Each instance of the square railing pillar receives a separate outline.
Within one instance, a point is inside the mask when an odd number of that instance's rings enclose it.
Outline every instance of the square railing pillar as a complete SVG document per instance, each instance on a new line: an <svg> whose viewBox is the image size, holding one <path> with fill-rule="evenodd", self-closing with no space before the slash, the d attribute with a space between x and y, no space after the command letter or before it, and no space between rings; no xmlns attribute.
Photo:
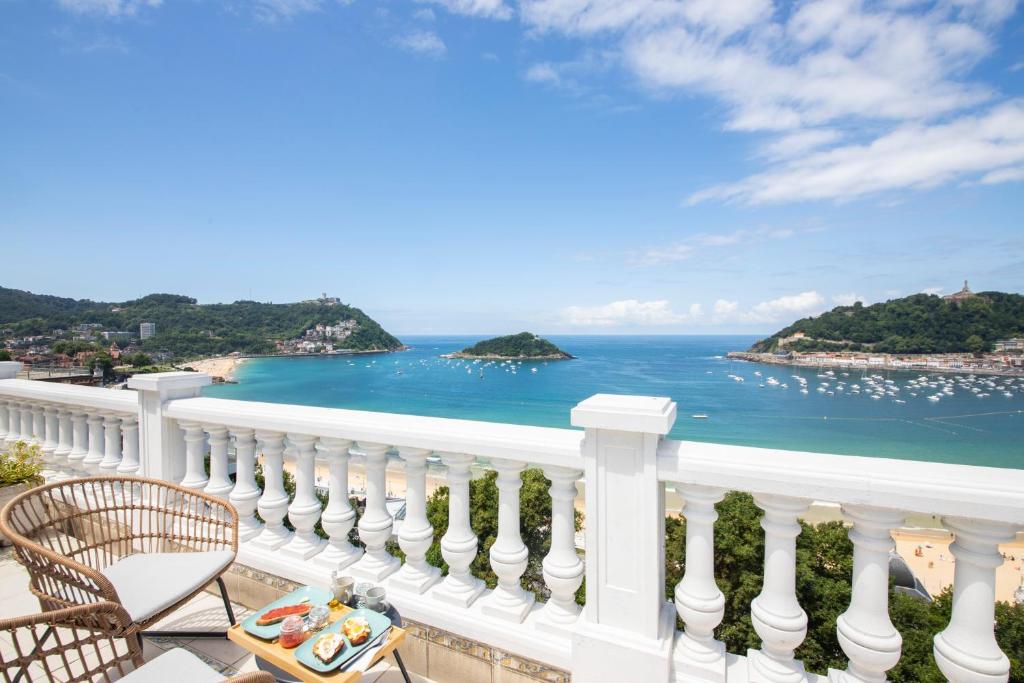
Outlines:
<svg viewBox="0 0 1024 683"><path fill-rule="evenodd" d="M586 428L583 450L585 474L586 604L573 636L572 663L574 680L630 680L660 683L669 680L676 611L665 598L664 487L657 477L657 449L660 438L669 432L676 418L676 404L668 398L598 394L580 403L572 411L572 425Z"/></svg>
<svg viewBox="0 0 1024 683"><path fill-rule="evenodd" d="M128 381L128 387L138 391L139 411L140 475L177 483L182 478L185 459L185 444L177 421L165 416L165 405L168 400L197 397L202 387L211 384L211 377L203 373L189 372L167 372L132 376Z"/></svg>
<svg viewBox="0 0 1024 683"><path fill-rule="evenodd" d="M0 379L12 379L16 378L22 367L22 363L17 361L0 361Z"/></svg>

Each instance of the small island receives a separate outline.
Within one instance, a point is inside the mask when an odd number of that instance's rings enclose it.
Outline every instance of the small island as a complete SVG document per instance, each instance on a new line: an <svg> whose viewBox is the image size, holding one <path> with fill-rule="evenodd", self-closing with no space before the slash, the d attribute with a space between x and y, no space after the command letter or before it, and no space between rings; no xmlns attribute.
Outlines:
<svg viewBox="0 0 1024 683"><path fill-rule="evenodd" d="M447 358L499 360L563 360L575 358L572 355L560 349L549 341L529 332L523 332L518 334L498 337L480 342L459 352L443 355Z"/></svg>

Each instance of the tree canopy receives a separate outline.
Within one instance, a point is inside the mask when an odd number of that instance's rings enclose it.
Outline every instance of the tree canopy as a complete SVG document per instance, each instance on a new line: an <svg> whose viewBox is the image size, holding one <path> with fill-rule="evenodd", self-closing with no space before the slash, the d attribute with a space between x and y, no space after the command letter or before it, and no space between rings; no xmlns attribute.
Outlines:
<svg viewBox="0 0 1024 683"><path fill-rule="evenodd" d="M523 332L518 334L498 337L482 341L461 351L456 355L474 357L478 356L485 357L490 356L506 358L556 358L573 358L570 354L563 351L551 342L529 332Z"/></svg>
<svg viewBox="0 0 1024 683"><path fill-rule="evenodd" d="M995 292L983 292L966 299L951 301L934 295L920 294L867 306L857 302L850 306L841 306L819 316L801 319L754 345L751 350L757 352L773 352L779 349L781 340L800 332L806 336L786 345L786 349L798 351L833 350L867 350L883 353L945 353L966 352L977 353L991 350L996 340L1024 336L1024 295Z"/></svg>
<svg viewBox="0 0 1024 683"><path fill-rule="evenodd" d="M0 287L0 325L21 334L49 334L55 329L70 329L77 325L92 323L102 325L105 329L138 331L140 322L156 323L157 334L142 343L146 351L168 351L181 356L212 355L234 352L262 353L275 351L275 341L295 338L317 323L334 324L341 320L355 320L359 326L343 343L343 347L352 350L397 350L402 343L359 309L343 304L333 305L317 302L279 304L239 301L229 304L198 304L194 298L173 294L153 294L134 300L120 303L98 302L42 295ZM60 352L66 353L75 346L67 345Z"/></svg>

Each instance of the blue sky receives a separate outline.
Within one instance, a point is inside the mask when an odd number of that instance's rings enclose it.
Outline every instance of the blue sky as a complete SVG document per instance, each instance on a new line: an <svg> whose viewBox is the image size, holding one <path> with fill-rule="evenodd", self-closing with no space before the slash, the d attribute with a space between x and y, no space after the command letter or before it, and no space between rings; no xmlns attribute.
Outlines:
<svg viewBox="0 0 1024 683"><path fill-rule="evenodd" d="M0 0L0 227L4 251L0 285L81 298L122 300L157 291L189 294L204 302L242 300L294 301L328 292L362 308L395 333L683 333L764 332L853 299L872 302L920 291L949 293L968 277L976 290L1024 291L1024 19L1009 0L881 1L825 0L786 4L760 0L441 0L414 2L288 0Z"/></svg>

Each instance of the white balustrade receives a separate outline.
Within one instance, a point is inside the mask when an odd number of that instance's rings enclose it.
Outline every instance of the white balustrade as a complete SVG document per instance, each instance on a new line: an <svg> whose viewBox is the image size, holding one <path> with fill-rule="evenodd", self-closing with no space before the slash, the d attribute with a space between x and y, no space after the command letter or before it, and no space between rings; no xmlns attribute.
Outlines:
<svg viewBox="0 0 1024 683"><path fill-rule="evenodd" d="M393 588L421 595L440 580L440 570L426 562L426 555L433 541L434 530L427 517L426 506L426 484L427 458L431 451L426 449L403 447L397 451L405 464L406 488L406 514L398 535L399 544L406 557L406 561L388 583Z"/></svg>
<svg viewBox="0 0 1024 683"><path fill-rule="evenodd" d="M315 532L315 527L321 513L321 504L315 493L315 475L316 437L299 434L288 434L288 439L296 453L295 481L296 489L294 499L288 508L288 518L296 531L290 541L280 549L281 556L304 562L323 550L325 543Z"/></svg>
<svg viewBox="0 0 1024 683"><path fill-rule="evenodd" d="M902 639L889 618L888 610L889 584L889 554L895 546L890 531L903 523L904 515L897 511L853 505L842 505L844 516L853 524L848 534L854 546L853 587L850 607L837 620L837 637L849 660L847 671L829 671L830 680L836 683L884 683L887 671L896 665L900 657Z"/></svg>
<svg viewBox="0 0 1024 683"><path fill-rule="evenodd" d="M210 449L210 472L209 479L203 490L208 494L226 498L233 487L228 471L228 429L218 425L203 425L203 430L207 433Z"/></svg>
<svg viewBox="0 0 1024 683"><path fill-rule="evenodd" d="M43 404L39 403L32 403L32 443L42 447L45 439L45 414Z"/></svg>
<svg viewBox="0 0 1024 683"><path fill-rule="evenodd" d="M584 564L575 549L575 509L576 483L582 475L582 471L549 465L543 469L545 476L552 482L549 491L552 502L551 546L542 563L545 584L550 592L550 597L541 610L538 621L538 629L564 633L577 621L581 608L576 602L576 593L582 584L584 575Z"/></svg>
<svg viewBox="0 0 1024 683"><path fill-rule="evenodd" d="M262 531L262 526L256 518L255 513L261 493L255 479L255 441L253 429L238 428L230 431L235 440L236 462L236 478L234 487L230 491L229 500L235 507L239 516L239 539L244 542L254 538Z"/></svg>
<svg viewBox="0 0 1024 683"><path fill-rule="evenodd" d="M116 414L106 414L104 418L104 456L99 465L99 470L105 474L111 474L115 472L121 461L123 455L121 429L121 420Z"/></svg>
<svg viewBox="0 0 1024 683"><path fill-rule="evenodd" d="M199 491L204 490L208 482L205 467L205 454L204 449L206 438L201 424L194 422L180 422L179 427L184 432L186 469L184 477L179 484L183 487Z"/></svg>
<svg viewBox="0 0 1024 683"><path fill-rule="evenodd" d="M88 429L88 451L81 465L91 474L99 474L99 466L103 459L104 455L105 436L104 431L104 417L102 413L96 412L90 412L87 419Z"/></svg>
<svg viewBox="0 0 1024 683"><path fill-rule="evenodd" d="M121 423L121 430L123 438L123 456L116 469L119 474L126 475L136 475L140 470L138 421L135 415L123 416Z"/></svg>
<svg viewBox="0 0 1024 683"><path fill-rule="evenodd" d="M795 683L825 678L806 673L793 654L804 639L808 621L795 593L795 542L808 501L792 495L839 502L850 524L854 552L851 602L836 624L839 642L850 661L846 670L827 672L831 683L879 683L899 660L901 639L888 617L890 532L905 514L940 514L956 536L953 611L949 626L934 638L937 666L954 683L993 683L1007 680L1009 663L993 635L996 568L1003 562L997 548L1024 525L1024 475L1021 471L781 451L663 439L675 419L675 406L669 399L597 395L574 408L571 422L587 432L334 409L239 402L197 396L210 379L199 373L163 373L132 378L130 392L7 379L0 374L0 443L24 439L40 444L47 462L73 476L95 471L140 472L227 497L239 512L239 563L294 581L323 586L335 569L385 585L395 606L410 618L570 672L576 681L641 680L656 683ZM715 583L714 507L726 490L750 491L764 513L765 553L763 592L750 604L750 617L763 645L742 655L727 655L713 634L723 619L725 597ZM521 536L519 502L523 468L540 466L551 483L551 546L541 564L550 599L539 607L520 584L530 558ZM499 586L489 593L470 570L481 549L470 520L470 468L478 459L490 462L498 474L498 534L488 553ZM668 482L681 494L687 523L685 575L675 588L675 608L664 600L664 487ZM430 453L439 453L447 469L449 522L440 546L449 570L444 578L425 560L435 534L426 511L427 464ZM387 505L387 463L391 443L405 465L405 519L397 534L405 563L386 552L393 526ZM349 502L349 448L366 456L366 511L357 525L366 553L348 541L357 516ZM580 476L586 476L586 556L580 557L575 545L574 503ZM318 453L330 470L329 499L321 520L328 542L314 534L321 507L314 488ZM291 505L282 484L286 468L295 474L296 496ZM228 475L228 437L234 439L235 483ZM586 575L587 601L582 612L574 599ZM255 482L258 451L265 480L262 492ZM210 476L203 465L209 441ZM284 524L286 514L297 531L293 535ZM288 434L289 462L282 456Z"/></svg>
<svg viewBox="0 0 1024 683"><path fill-rule="evenodd" d="M714 630L724 618L725 598L714 579L714 523L718 516L714 506L725 497L725 489L695 485L676 484L676 489L684 501L683 514L686 520L686 561L684 575L674 589L674 600L678 614L684 624L684 631L677 636L673 656L674 679L679 682L697 680L713 683L723 683L726 679L726 661L724 644L714 638Z"/></svg>
<svg viewBox="0 0 1024 683"><path fill-rule="evenodd" d="M520 492L522 485L521 475L526 466L525 462L510 460L493 459L490 463L497 473L496 483L499 493L498 535L489 552L490 565L498 578L498 583L493 592L482 603L484 613L518 623L523 621L535 602L535 595L522 589L520 581L527 567L529 552L521 538L520 519Z"/></svg>
<svg viewBox="0 0 1024 683"><path fill-rule="evenodd" d="M88 415L84 410L74 409L71 415L72 427L72 449L68 456L69 467L77 473L85 473L85 468L84 461L88 454L89 436L87 420Z"/></svg>
<svg viewBox="0 0 1024 683"><path fill-rule="evenodd" d="M328 503L321 516L321 526L328 535L328 541L324 550L315 556L312 561L317 566L330 571L341 570L359 560L363 553L361 549L351 545L348 537L356 522L356 513L349 500L348 477L349 449L353 442L345 439L322 437L319 441L318 447L326 460L329 470Z"/></svg>
<svg viewBox="0 0 1024 683"><path fill-rule="evenodd" d="M256 431L255 435L262 453L262 468L264 480L264 490L258 501L258 511L264 522L263 530L250 542L254 547L264 551L274 552L290 540L291 534L285 526L283 522L288 510L289 499L283 484L283 464L284 434L270 431Z"/></svg>
<svg viewBox="0 0 1024 683"><path fill-rule="evenodd" d="M1013 539L1017 528L1010 524L952 517L945 517L942 524L956 536L950 548L955 560L952 615L949 625L934 637L934 654L937 666L951 683L992 683L1009 680L1010 664L1008 658L1000 649L994 637L995 573L1004 562L997 546Z"/></svg>
<svg viewBox="0 0 1024 683"><path fill-rule="evenodd" d="M401 562L387 551L386 544L392 533L393 521L387 507L386 471L388 446L383 444L366 442L358 442L357 447L365 456L366 482L366 505L364 513L358 522L359 537L365 547L365 553L349 570L352 575L369 581L378 582L397 571Z"/></svg>
<svg viewBox="0 0 1024 683"><path fill-rule="evenodd" d="M807 628L807 615L800 606L795 591L796 557L795 539L800 533L799 517L806 513L810 501L790 497L764 494L754 496L756 504L765 512L761 524L765 533L765 561L763 589L751 604L751 617L755 630L762 639L761 650L749 650L750 682L755 683L796 683L807 680L802 663L794 658L794 651L805 639Z"/></svg>
<svg viewBox="0 0 1024 683"><path fill-rule="evenodd" d="M448 528L441 541L442 556L449 567L448 573L432 592L434 598L462 607L467 607L475 601L485 588L484 582L471 575L470 567L478 552L478 540L470 524L469 496L470 466L475 460L472 455L453 453L441 453L442 461L447 468L447 480L449 491L449 521Z"/></svg>

